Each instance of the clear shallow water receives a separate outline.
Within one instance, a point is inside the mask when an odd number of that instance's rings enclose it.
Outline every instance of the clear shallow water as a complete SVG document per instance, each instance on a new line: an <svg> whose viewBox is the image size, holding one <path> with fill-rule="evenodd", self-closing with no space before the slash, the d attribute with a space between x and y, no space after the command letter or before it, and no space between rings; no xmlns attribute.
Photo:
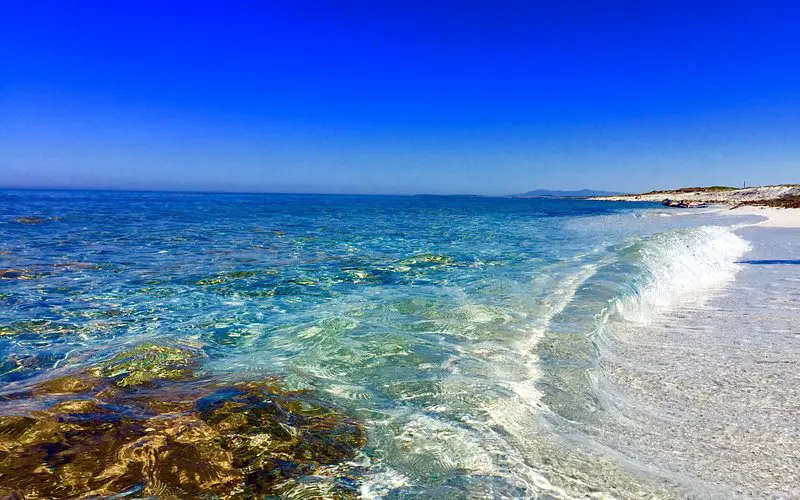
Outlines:
<svg viewBox="0 0 800 500"><path fill-rule="evenodd" d="M594 370L604 350L604 330L618 324L644 324L681 303L699 301L732 279L749 245L731 230L758 218L721 217L711 212L664 211L651 204L444 197L383 197L6 191L0 194L0 268L13 271L0 280L1 380L8 392L108 359L128 347L145 342L199 347L204 353L203 372L222 380L252 380L276 374L290 388L316 388L320 398L345 408L365 425L368 440L359 457L358 491L365 495L578 495L602 490L629 497L644 488L669 488L658 473L603 446L584 433L602 412Z"/></svg>

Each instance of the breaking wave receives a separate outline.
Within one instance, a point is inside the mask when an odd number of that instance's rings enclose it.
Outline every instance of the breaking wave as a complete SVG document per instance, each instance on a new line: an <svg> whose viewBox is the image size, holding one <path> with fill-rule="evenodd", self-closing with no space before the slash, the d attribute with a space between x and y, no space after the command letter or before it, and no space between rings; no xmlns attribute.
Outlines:
<svg viewBox="0 0 800 500"><path fill-rule="evenodd" d="M581 284L566 306L552 318L540 344L539 355L545 395L541 401L564 423L592 420L603 405L599 401L598 379L603 360L616 355L612 332L632 324L647 324L681 305L702 303L734 278L739 268L737 262L750 248L749 243L734 233L734 226L702 226L693 228L667 231L612 248L594 274Z"/></svg>
<svg viewBox="0 0 800 500"><path fill-rule="evenodd" d="M736 261L751 248L749 243L734 233L732 227L716 226L704 226L697 228L685 229L659 234L625 248L620 252L618 265L629 268L624 284L627 289L614 303L609 313L633 322L647 322L655 315L682 303L697 303L703 301L708 295L734 278L739 266Z"/></svg>

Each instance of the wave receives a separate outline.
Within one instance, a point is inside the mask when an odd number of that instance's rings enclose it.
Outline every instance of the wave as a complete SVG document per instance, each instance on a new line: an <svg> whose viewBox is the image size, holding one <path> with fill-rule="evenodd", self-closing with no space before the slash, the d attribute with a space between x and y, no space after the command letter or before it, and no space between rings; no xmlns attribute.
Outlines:
<svg viewBox="0 0 800 500"><path fill-rule="evenodd" d="M733 279L740 266L735 262L751 248L749 243L734 233L734 227L714 226L704 226L696 228L679 230L658 234L623 249L619 254L617 265L627 269L628 274L623 281L624 291L614 302L608 312L612 315L633 322L647 322L656 315L683 303L697 303L702 301L717 289Z"/></svg>
<svg viewBox="0 0 800 500"><path fill-rule="evenodd" d="M733 279L740 266L737 262L750 248L749 244L735 233L736 226L701 226L693 228L668 231L609 249L594 273L583 282L566 305L550 320L538 350L542 383L545 388L541 401L558 419L561 425L570 426L569 422L587 422L597 417L596 411L601 408L597 383L602 360L614 355L616 349L608 334L633 323L648 323L682 304L699 304Z"/></svg>
<svg viewBox="0 0 800 500"><path fill-rule="evenodd" d="M749 243L734 232L740 225L727 226L704 226L663 232L609 249L609 253L598 262L591 275L579 282L579 287L548 321L546 334L558 342L566 336L587 335L592 336L601 332L612 322L645 323L681 304L699 304L734 278L741 265L736 262L751 248Z"/></svg>

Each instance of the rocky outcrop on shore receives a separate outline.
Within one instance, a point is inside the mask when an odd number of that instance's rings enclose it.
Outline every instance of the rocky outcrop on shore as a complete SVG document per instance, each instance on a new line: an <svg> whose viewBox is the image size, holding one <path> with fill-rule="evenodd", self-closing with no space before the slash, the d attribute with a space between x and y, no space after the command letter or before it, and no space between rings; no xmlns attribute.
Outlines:
<svg viewBox="0 0 800 500"><path fill-rule="evenodd" d="M775 199L760 200L750 201L746 201L739 204L739 206L747 205L762 206L784 208L800 208L800 195L788 195Z"/></svg>
<svg viewBox="0 0 800 500"><path fill-rule="evenodd" d="M662 190L639 194L633 194L613 196L595 197L590 199L608 201L642 201L659 202L667 198L675 200L698 201L707 203L736 205L745 204L769 204L769 206L787 206L783 204L794 198L800 197L800 184L751 187L740 189L720 186L683 188L675 190Z"/></svg>

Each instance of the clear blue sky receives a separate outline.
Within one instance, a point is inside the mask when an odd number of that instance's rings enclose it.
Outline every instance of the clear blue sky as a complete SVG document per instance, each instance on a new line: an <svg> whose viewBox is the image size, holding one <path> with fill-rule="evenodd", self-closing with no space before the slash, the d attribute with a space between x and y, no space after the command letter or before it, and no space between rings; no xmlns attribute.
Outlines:
<svg viewBox="0 0 800 500"><path fill-rule="evenodd" d="M570 189L585 188L632 191L683 185L800 182L800 1L536 2L340 1L123 2L7 0L0 10L0 182L1 186L326 192L510 194L536 188Z"/></svg>

